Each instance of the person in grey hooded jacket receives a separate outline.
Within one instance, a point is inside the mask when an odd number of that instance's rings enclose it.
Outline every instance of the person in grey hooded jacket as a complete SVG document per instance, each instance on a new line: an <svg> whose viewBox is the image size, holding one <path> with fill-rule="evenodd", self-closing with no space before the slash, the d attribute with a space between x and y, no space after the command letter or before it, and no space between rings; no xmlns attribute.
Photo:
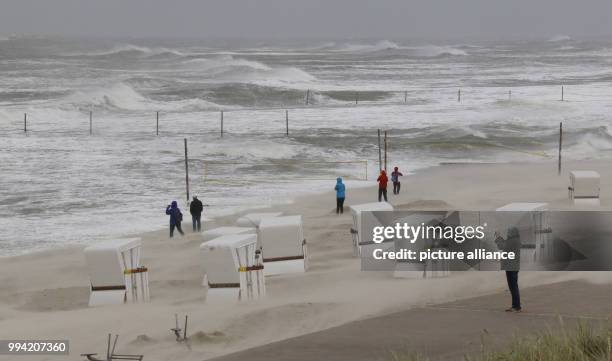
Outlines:
<svg viewBox="0 0 612 361"><path fill-rule="evenodd" d="M520 267L520 255L521 243L519 230L515 227L508 228L506 239L502 238L496 231L495 236L495 243L500 250L508 252L514 252L515 256L514 259L501 260L501 269L506 271L506 276L507 282L512 298L512 306L505 311L510 312L521 312L522 308L520 299L520 295L518 283L518 275Z"/></svg>

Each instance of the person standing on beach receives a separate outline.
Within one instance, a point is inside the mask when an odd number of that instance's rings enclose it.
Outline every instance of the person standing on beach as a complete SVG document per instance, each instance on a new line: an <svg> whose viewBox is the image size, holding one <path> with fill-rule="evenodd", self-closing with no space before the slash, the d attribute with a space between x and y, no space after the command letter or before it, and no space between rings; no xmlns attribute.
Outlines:
<svg viewBox="0 0 612 361"><path fill-rule="evenodd" d="M400 171L399 173L398 167L395 167L394 170L391 175L391 179L393 183L393 193L396 194L396 195L400 193L400 189L401 185L399 179L400 176L404 176L403 175Z"/></svg>
<svg viewBox="0 0 612 361"><path fill-rule="evenodd" d="M514 252L515 256L514 259L509 259L501 260L501 269L506 271L506 276L508 287L510 291L512 300L512 306L505 311L508 312L521 312L522 308L520 299L520 295L518 283L518 277L520 266L520 255L521 243L519 231L515 226L508 229L506 239L501 237L497 231L494 235L496 244L499 249L506 252Z"/></svg>
<svg viewBox="0 0 612 361"><path fill-rule="evenodd" d="M384 197L385 203L388 199L387 198L387 188L388 178L385 171L381 170L380 174L377 180L379 184L378 193L378 201L381 202L383 197Z"/></svg>
<svg viewBox="0 0 612 361"><path fill-rule="evenodd" d="M345 196L346 187L344 183L343 182L341 177L337 177L337 182L334 189L335 189L336 193L336 201L337 206L336 213L339 214L343 214L343 206L345 199L346 194Z"/></svg>
<svg viewBox="0 0 612 361"><path fill-rule="evenodd" d="M199 233L201 230L201 216L203 209L203 205L201 201L196 197L198 196L194 196L192 201L190 205L190 212L192 216L193 232L196 232L196 229Z"/></svg>
<svg viewBox="0 0 612 361"><path fill-rule="evenodd" d="M170 216L170 237L172 239L175 227L181 235L184 235L181 225L182 219L183 221L183 216L178 206L176 201L172 201L171 205L168 205L166 209L166 214Z"/></svg>

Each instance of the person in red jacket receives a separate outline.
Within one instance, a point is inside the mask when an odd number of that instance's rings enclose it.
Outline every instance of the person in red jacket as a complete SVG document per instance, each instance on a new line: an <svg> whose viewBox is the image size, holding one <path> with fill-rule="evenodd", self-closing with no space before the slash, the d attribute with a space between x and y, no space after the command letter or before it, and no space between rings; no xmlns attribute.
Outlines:
<svg viewBox="0 0 612 361"><path fill-rule="evenodd" d="M385 171L381 169L381 172L377 180L379 184L378 194L378 198L379 202L382 201L383 196L385 201L387 201L387 188L388 178Z"/></svg>

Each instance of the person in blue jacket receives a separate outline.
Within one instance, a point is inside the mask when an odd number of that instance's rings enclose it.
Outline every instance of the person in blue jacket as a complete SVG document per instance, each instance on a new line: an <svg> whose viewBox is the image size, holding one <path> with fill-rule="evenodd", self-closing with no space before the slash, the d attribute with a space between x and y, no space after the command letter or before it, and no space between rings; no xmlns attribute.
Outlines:
<svg viewBox="0 0 612 361"><path fill-rule="evenodd" d="M173 236L174 231L175 227L181 235L184 235L181 225L182 219L183 221L183 216L178 206L176 201L172 201L171 205L168 205L166 209L166 214L170 216L170 238L174 237Z"/></svg>
<svg viewBox="0 0 612 361"><path fill-rule="evenodd" d="M343 213L343 206L345 199L345 195L346 187L344 183L342 182L342 178L338 176L337 181L337 182L335 186L337 206L336 213L338 214Z"/></svg>

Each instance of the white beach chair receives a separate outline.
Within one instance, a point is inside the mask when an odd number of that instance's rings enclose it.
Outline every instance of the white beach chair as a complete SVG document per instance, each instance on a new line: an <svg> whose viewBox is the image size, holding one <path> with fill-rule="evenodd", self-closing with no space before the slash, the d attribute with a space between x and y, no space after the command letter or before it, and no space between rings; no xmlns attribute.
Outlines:
<svg viewBox="0 0 612 361"><path fill-rule="evenodd" d="M283 216L283 212L260 212L258 213L249 213L237 219L236 226L243 227L253 227L258 228L262 220L266 218Z"/></svg>
<svg viewBox="0 0 612 361"><path fill-rule="evenodd" d="M265 296L265 283L261 258L257 249L257 236L253 234L239 234L235 235L227 235L205 242L200 246L205 274L204 282L208 287L207 302L220 302L254 300Z"/></svg>
<svg viewBox="0 0 612 361"><path fill-rule="evenodd" d="M84 252L91 284L91 292L88 306L115 304L121 304L129 302L149 302L148 269L141 265L141 239L129 239L127 240L117 240L99 243L85 248Z"/></svg>
<svg viewBox="0 0 612 361"><path fill-rule="evenodd" d="M403 260L396 261L395 269L393 273L393 278L415 279L438 278L446 277L450 276L449 262L445 260L428 260L425 262L418 262ZM398 223L406 223L412 225L418 225L422 224L429 225L437 224L445 218L447 212L437 212L437 214L426 213L422 214L417 213L397 220ZM427 247L424 240L418 239L413 245L410 240L402 239L396 242L397 249L423 249Z"/></svg>
<svg viewBox="0 0 612 361"><path fill-rule="evenodd" d="M362 239L359 232L362 230L362 226L370 228L379 225L377 224L368 225L363 223L362 212L375 211L393 211L393 206L386 202L376 202L372 203L369 203L350 206L353 222L353 227L350 231L352 235L353 245L353 256L360 256L362 252L362 247L373 244L370 239Z"/></svg>
<svg viewBox="0 0 612 361"><path fill-rule="evenodd" d="M546 211L548 207L548 203L528 202L509 203L495 210L498 212L513 212L497 218L494 225L501 229L507 230L510 227L517 227L521 238L521 268L531 268L536 261L544 261L553 257L553 249L552 232ZM501 236L505 238L507 236L502 233Z"/></svg>
<svg viewBox="0 0 612 361"><path fill-rule="evenodd" d="M212 229L202 232L203 241L207 241L227 235L248 234L257 234L257 229L253 227L229 227L220 227Z"/></svg>
<svg viewBox="0 0 612 361"><path fill-rule="evenodd" d="M594 171L570 171L570 186L568 187L569 197L572 201L574 205L585 206L600 206L600 176L598 172Z"/></svg>
<svg viewBox="0 0 612 361"><path fill-rule="evenodd" d="M266 276L271 275L288 273L305 272L308 267L308 258L306 242L303 231L302 216L286 216L284 217L271 217L262 219L259 228L259 240L262 246L263 259L265 267L264 272Z"/></svg>

